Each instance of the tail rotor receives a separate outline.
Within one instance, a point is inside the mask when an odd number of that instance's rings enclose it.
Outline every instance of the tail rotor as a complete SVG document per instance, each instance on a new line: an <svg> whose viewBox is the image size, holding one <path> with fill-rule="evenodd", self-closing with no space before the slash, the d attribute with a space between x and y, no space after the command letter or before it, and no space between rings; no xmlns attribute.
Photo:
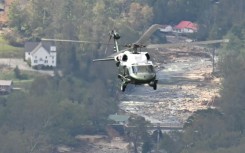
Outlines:
<svg viewBox="0 0 245 153"><path fill-rule="evenodd" d="M107 45L106 44L105 55L107 53L108 47L110 44L111 39L113 38L114 42L114 52L119 52L118 42L116 42L120 39L120 35L115 31L117 30L113 30L109 32L109 37Z"/></svg>
<svg viewBox="0 0 245 153"><path fill-rule="evenodd" d="M109 33L109 39L107 45L106 44L105 55L107 53L108 47L110 43L110 41L112 37L111 33Z"/></svg>

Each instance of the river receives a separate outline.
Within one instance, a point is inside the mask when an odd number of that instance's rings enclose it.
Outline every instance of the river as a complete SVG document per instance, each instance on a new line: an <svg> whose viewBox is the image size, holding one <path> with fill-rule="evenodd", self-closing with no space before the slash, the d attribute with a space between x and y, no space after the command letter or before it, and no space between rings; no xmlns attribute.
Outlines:
<svg viewBox="0 0 245 153"><path fill-rule="evenodd" d="M173 61L166 64L161 64L161 66L165 68L157 72L157 77L159 81L158 90L153 90L152 87L146 86L132 86L126 89L126 93L122 93L121 98L120 109L129 114L135 114L143 117L152 123L164 124L169 125L183 125L187 119L194 111L202 109L206 109L212 107L212 103L215 96L218 96L220 82L219 78L216 78L211 75L212 69L212 62L210 58L197 56L183 56L174 59Z"/></svg>

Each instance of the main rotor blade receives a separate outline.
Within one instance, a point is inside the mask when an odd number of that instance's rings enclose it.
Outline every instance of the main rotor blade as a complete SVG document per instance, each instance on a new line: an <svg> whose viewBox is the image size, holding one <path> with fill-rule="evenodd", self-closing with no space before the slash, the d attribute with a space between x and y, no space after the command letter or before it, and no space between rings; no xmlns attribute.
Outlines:
<svg viewBox="0 0 245 153"><path fill-rule="evenodd" d="M108 48L108 44L109 44L112 37L111 34L110 34L108 42L106 46L105 53L106 55Z"/></svg>
<svg viewBox="0 0 245 153"><path fill-rule="evenodd" d="M146 46L146 48L150 49L159 48L166 48L171 47L186 46L201 45L213 44L220 43L228 43L229 41L229 39L225 39L221 40L211 40L207 41L191 42L182 43L164 44L151 44Z"/></svg>
<svg viewBox="0 0 245 153"><path fill-rule="evenodd" d="M45 41L53 41L64 42L68 42L81 43L96 44L113 45L114 45L114 44L99 42L87 41L73 40L59 39L55 39L43 38L40 40Z"/></svg>
<svg viewBox="0 0 245 153"><path fill-rule="evenodd" d="M144 31L146 32L140 37L138 41L137 40L135 44L143 44L149 39L152 34L160 28L162 27L162 25L156 24L153 25L146 30L148 31Z"/></svg>
<svg viewBox="0 0 245 153"><path fill-rule="evenodd" d="M103 59L94 59L93 62L102 61L111 61L115 59L113 58L105 58Z"/></svg>

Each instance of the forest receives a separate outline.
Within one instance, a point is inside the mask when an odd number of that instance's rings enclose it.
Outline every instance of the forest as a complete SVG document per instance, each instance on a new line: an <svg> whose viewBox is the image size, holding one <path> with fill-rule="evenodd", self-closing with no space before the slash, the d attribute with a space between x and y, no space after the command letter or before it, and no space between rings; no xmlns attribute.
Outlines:
<svg viewBox="0 0 245 153"><path fill-rule="evenodd" d="M54 38L84 40L104 42L108 40L108 32L115 28L122 36L121 43L134 42L151 24L167 24L174 25L183 20L188 20L200 24L200 29L195 36L197 40L203 40L229 38L230 42L225 45L219 46L222 51L219 57L219 65L223 79L219 97L216 102L218 108L198 111L189 118L187 123L184 127L184 132L172 132L168 134L163 134L159 147L169 153L228 153L232 152L241 153L245 150L245 122L244 118L245 114L245 82L242 81L245 76L245 48L244 44L245 36L245 2L241 0L232 1L228 0L136 0L55 0L18 0L13 3L10 9L8 26L12 30L4 36L11 45L22 46L25 41L39 41L43 38ZM40 76L33 80L28 90L16 92L8 96L0 97L0 153L43 153L50 152L58 145L63 144L74 147L80 144L73 138L79 134L105 134L108 121L108 115L118 111L118 84L115 72L117 67L111 63L92 64L92 59L104 56L105 46L95 45L56 42L57 47L60 51L58 55L58 69L62 71L62 76L55 70L55 77ZM149 152L156 142L147 135L141 125L145 124L140 121L131 124L137 124L139 128L138 134L144 143L143 152Z"/></svg>

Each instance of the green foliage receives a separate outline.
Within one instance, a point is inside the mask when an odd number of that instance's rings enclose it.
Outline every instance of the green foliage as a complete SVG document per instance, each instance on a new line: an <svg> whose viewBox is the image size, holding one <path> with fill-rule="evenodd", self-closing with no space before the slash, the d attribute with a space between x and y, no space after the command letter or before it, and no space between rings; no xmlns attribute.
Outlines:
<svg viewBox="0 0 245 153"><path fill-rule="evenodd" d="M27 80L28 78L29 77L25 74L22 74L18 66L15 66L17 67L13 70L14 72L15 77L20 80Z"/></svg>
<svg viewBox="0 0 245 153"><path fill-rule="evenodd" d="M232 29L232 34L230 34L230 38L231 42L225 48L222 55L221 56L221 65L222 71L224 75L223 87L221 91L221 96L222 94L221 100L223 104L222 103L222 108L226 114L228 119L228 120L232 126L229 128L232 130L239 131L243 133L245 127L245 123L243 119L244 112L243 108L245 107L244 100L244 93L245 89L244 87L245 85L243 79L245 75L244 70L245 58L244 41L241 34L243 30L244 29L240 29L239 28L240 32L236 29Z"/></svg>
<svg viewBox="0 0 245 153"><path fill-rule="evenodd" d="M19 45L13 43L11 42L16 42L11 40L13 37L13 39L17 39L19 38L14 35L6 34L7 35L0 34L0 54L2 58L5 57L9 58L18 57L22 57L23 55L23 48L19 47L14 47Z"/></svg>
<svg viewBox="0 0 245 153"><path fill-rule="evenodd" d="M244 45L244 0L233 1L225 0L215 3L205 0L198 1L194 0L163 0L159 1L135 0L131 1L125 0L116 1L108 0L95 1L87 0L80 1L66 0L34 0L26 2L24 6L18 2L14 2L10 9L9 16L10 20L9 25L14 31L5 35L10 43L16 45L21 45L27 40L39 40L43 37L67 39L75 39L107 42L108 31L114 28L122 35L121 43L131 43L138 39L141 32L153 23L168 24L176 24L182 20L188 20L199 23L200 27L199 34L192 36L197 39L214 38L221 38L229 32L230 43L226 46L221 57L221 67L224 77L221 93L221 107L225 114L221 114L216 110L199 111L189 119L189 125L186 125L183 135L178 138L166 135L162 141L162 148L170 152L180 152L182 147L184 152L223 152L242 151L242 141L245 124L244 119L244 81ZM92 64L90 60L104 56L104 46L96 45L65 43L56 43L59 51L58 58L59 69L62 69L63 77L56 72L55 77L40 77L34 80L30 87L30 92L14 93L6 99L1 99L0 112L0 141L1 147L0 152L34 152L40 150L47 152L51 145L66 144L77 146L75 135L79 134L104 133L107 115L117 110L116 93L115 68L113 64ZM130 130L130 137L135 146L135 152L140 141L144 142L143 152L151 150L152 144L145 128L147 124L144 119L135 119L129 123L137 128ZM16 67L15 72L16 78L21 77L21 74Z"/></svg>
<svg viewBox="0 0 245 153"><path fill-rule="evenodd" d="M75 140L75 136L79 134L93 134L105 131L106 119L108 115L115 111L116 103L106 96L98 94L100 89L98 85L97 97L92 91L93 90L92 86L90 91L86 91L87 86L82 83L80 79L76 79L75 77L64 78L57 77L40 77L34 80L30 89L30 93L24 92L14 92L7 99L2 99L0 109L0 129L6 130L7 132L2 133L0 141L4 139L9 140L4 143L5 145L1 151L5 152L11 146L6 143L18 143L11 149L20 148L19 152L35 152L38 150L49 150L52 145L57 145L64 144L72 146L77 146L79 143ZM17 132L13 134L8 133L9 130ZM18 140L14 141L14 138L22 140L20 144ZM18 152L14 150L10 150L10 152Z"/></svg>
<svg viewBox="0 0 245 153"><path fill-rule="evenodd" d="M221 91L220 90L221 97L218 101L222 110L222 114L215 110L200 111L196 112L193 116L188 119L183 136L186 147L187 148L183 150L188 150L188 152L242 152L241 149L244 144L242 140L244 136L245 123L243 118L245 114L244 113L244 98L245 85L243 79L245 75L244 70L245 58L244 43L244 36L243 34L244 28L240 26L234 26L230 31L227 36L231 42L224 46L220 54L220 68L223 75L223 79Z"/></svg>
<svg viewBox="0 0 245 153"><path fill-rule="evenodd" d="M224 115L223 115L217 110L208 109L208 110L199 111L189 118L185 127L185 131L183 135L183 140L186 145L185 149L191 151L191 152L206 151L216 150L216 149L225 147L229 147L238 143L239 141L239 133L235 132L231 132L227 131L228 126L225 121Z"/></svg>
<svg viewBox="0 0 245 153"><path fill-rule="evenodd" d="M170 153L174 152L174 148L175 150L174 145L174 141L171 139L169 135L165 134L164 134L162 139L161 142L161 148L163 148L168 152L172 152Z"/></svg>
<svg viewBox="0 0 245 153"><path fill-rule="evenodd" d="M142 117L131 117L129 120L129 125L132 128L128 129L128 136L130 140L133 144L134 145L133 148L134 152L137 153L138 151L137 149L140 143L140 142L144 142L143 149L144 147L144 151L151 150L151 143L149 135L147 132L147 125L149 125L149 123Z"/></svg>
<svg viewBox="0 0 245 153"><path fill-rule="evenodd" d="M18 66L16 66L16 68L14 70L15 77L19 79L21 78L21 74L20 70Z"/></svg>
<svg viewBox="0 0 245 153"><path fill-rule="evenodd" d="M17 2L15 2L11 5L9 13L9 18L11 22L9 23L11 27L12 26L17 30L23 33L24 34L28 34L26 33L27 29L27 25L26 25L28 22L27 16L27 12L23 9L22 9L18 6L21 5Z"/></svg>
<svg viewBox="0 0 245 153"><path fill-rule="evenodd" d="M50 133L51 140L52 144L56 144L57 145L62 144L66 144L71 146L75 146L79 143L74 139L76 135L81 134L86 132L81 125L88 119L84 109L81 105L72 103L69 101L65 101L58 104L58 107L55 113L54 118L51 125L47 128L49 130L46 132Z"/></svg>
<svg viewBox="0 0 245 153"><path fill-rule="evenodd" d="M151 152L151 151L153 148L153 144L150 139L149 139L145 140L145 141L142 146L142 153L147 153Z"/></svg>

